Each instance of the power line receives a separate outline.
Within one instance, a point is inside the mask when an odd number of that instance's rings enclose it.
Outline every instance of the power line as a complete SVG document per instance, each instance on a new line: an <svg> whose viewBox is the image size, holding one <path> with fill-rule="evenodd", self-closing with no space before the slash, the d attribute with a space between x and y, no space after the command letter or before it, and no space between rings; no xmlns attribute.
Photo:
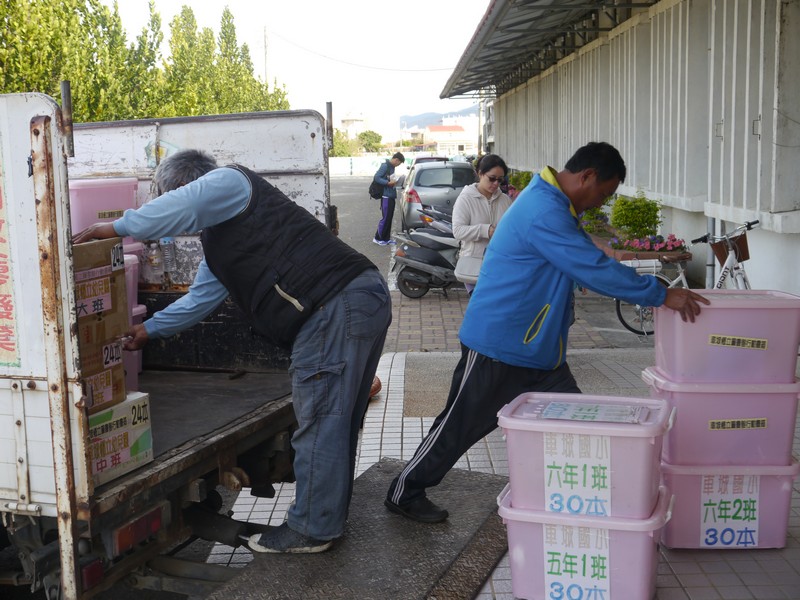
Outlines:
<svg viewBox="0 0 800 600"><path fill-rule="evenodd" d="M304 47L291 40L272 31L269 31L270 34L297 48L309 53L333 62L343 64L360 68L381 71L413 73L430 72L452 71L454 67L429 69L403 69L380 67L355 63L346 61L328 56Z"/></svg>

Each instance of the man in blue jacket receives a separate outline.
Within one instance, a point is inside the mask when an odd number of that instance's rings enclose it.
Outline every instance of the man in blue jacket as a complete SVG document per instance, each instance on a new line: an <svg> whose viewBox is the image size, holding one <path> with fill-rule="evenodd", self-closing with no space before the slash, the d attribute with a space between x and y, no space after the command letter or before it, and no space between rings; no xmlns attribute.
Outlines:
<svg viewBox="0 0 800 600"><path fill-rule="evenodd" d="M652 276L643 276L603 254L582 230L577 217L587 209L602 206L624 180L627 169L617 149L606 143L593 142L579 149L559 173L547 166L520 194L500 222L486 252L477 285L471 297L460 330L462 356L454 372L447 404L407 465L390 486L385 504L389 510L418 521L434 523L445 520L449 514L426 497L426 488L437 485L460 457L475 443L496 428L498 410L524 392L577 393L581 392L566 362L567 334L573 319L573 292L575 283L605 295L648 306L663 306L681 313L682 319L693 321L706 299L687 289L666 289Z"/></svg>
<svg viewBox="0 0 800 600"><path fill-rule="evenodd" d="M395 182L392 178L396 167L405 161L404 155L400 152L396 152L391 159L385 161L374 175L374 181L384 186L383 193L381 200L381 209L382 217L378 224L373 243L380 245L396 244L391 237L391 227L395 208L397 191L396 193Z"/></svg>

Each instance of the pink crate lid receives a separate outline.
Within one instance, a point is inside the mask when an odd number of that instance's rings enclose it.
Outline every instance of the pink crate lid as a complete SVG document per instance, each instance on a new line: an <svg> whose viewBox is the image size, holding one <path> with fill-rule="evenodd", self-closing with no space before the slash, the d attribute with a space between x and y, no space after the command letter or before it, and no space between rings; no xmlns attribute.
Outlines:
<svg viewBox="0 0 800 600"><path fill-rule="evenodd" d="M658 498L655 509L649 518L642 519L608 516L595 516L577 515L539 510L515 508L511 506L510 484L507 484L497 498L499 516L505 520L510 521L602 529L629 531L650 532L660 529L671 519L674 496L665 486L660 486Z"/></svg>
<svg viewBox="0 0 800 600"><path fill-rule="evenodd" d="M664 474L679 476L680 475L726 475L730 476L743 475L778 476L797 478L800 473L800 462L795 461L789 466L757 465L674 465L662 461L661 468Z"/></svg>
<svg viewBox="0 0 800 600"><path fill-rule="evenodd" d="M698 393L755 394L763 395L770 394L783 394L792 393L800 395L800 380L793 383L739 383L679 382L669 379L658 367L647 367L641 372L641 377L644 382L659 391L690 393Z"/></svg>
<svg viewBox="0 0 800 600"><path fill-rule="evenodd" d="M92 179L69 179L69 189L85 189L109 187L133 187L134 190L138 189L138 178L94 178Z"/></svg>
<svg viewBox="0 0 800 600"><path fill-rule="evenodd" d="M542 432L568 433L587 435L604 435L624 437L659 437L670 429L674 420L674 412L665 400L653 398L646 399L623 397L597 396L588 394L543 393L529 392L521 395L505 406L498 413L498 424L502 429ZM592 420L584 416L578 419L554 417L554 408L563 407L589 410L598 407L598 413L628 413L632 420L628 422L617 422L606 420Z"/></svg>
<svg viewBox="0 0 800 600"><path fill-rule="evenodd" d="M707 298L712 303L707 306L702 304L701 313L703 309L733 308L738 309L800 309L800 297L785 292L772 290L698 289L694 291Z"/></svg>
<svg viewBox="0 0 800 600"><path fill-rule="evenodd" d="M146 306L142 304L138 304L131 310L131 314L133 317L145 315L147 311Z"/></svg>
<svg viewBox="0 0 800 600"><path fill-rule="evenodd" d="M124 254L138 255L142 255L144 250L144 244L141 242L133 242L131 243L123 243L123 250Z"/></svg>

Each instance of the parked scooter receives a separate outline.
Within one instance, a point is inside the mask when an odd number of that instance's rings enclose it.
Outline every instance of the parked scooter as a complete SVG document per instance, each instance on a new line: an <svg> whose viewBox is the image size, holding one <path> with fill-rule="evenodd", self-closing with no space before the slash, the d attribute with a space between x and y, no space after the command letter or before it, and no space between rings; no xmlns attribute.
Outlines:
<svg viewBox="0 0 800 600"><path fill-rule="evenodd" d="M400 241L395 251L393 268L397 269L397 285L401 293L411 298L421 298L432 288L442 288L445 294L448 287L457 282L454 273L460 244L452 235L451 214L434 210L429 207L424 207L421 211L427 218L428 226L411 230L405 234L398 233L394 236Z"/></svg>

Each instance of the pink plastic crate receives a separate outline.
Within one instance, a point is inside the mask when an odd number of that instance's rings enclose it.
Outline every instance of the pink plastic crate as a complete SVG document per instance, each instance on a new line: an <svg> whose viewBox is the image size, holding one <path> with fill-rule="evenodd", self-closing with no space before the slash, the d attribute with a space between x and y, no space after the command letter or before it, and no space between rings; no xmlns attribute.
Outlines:
<svg viewBox="0 0 800 600"><path fill-rule="evenodd" d="M97 179L77 179L69 181L70 209L72 232L76 233L98 222L111 222L121 217L125 210L137 208L136 199L136 192L138 188L138 180L134 178L101 178ZM131 238L125 238L125 243L132 242Z"/></svg>
<svg viewBox="0 0 800 600"><path fill-rule="evenodd" d="M527 393L516 398L498 413L498 421L506 436L511 491L510 502L514 508L550 511L576 515L645 518L651 514L656 503L660 480L660 460L663 436L671 424L671 412L663 400L596 396L585 394L559 394ZM606 422L594 420L599 412L594 407L604 407L606 413L638 412L638 422ZM571 414L562 411L568 406Z"/></svg>
<svg viewBox="0 0 800 600"><path fill-rule="evenodd" d="M695 290L710 300L711 305L701 305L701 311L694 323L684 322L676 311L661 308L655 311L655 348L656 366L670 379L677 382L710 383L794 383L798 350L800 342L800 297L779 291L759 290Z"/></svg>
<svg viewBox="0 0 800 600"><path fill-rule="evenodd" d="M696 465L790 465L792 458L792 447L800 388L800 382L789 384L733 384L679 383L668 380L658 369L651 367L642 371L642 379L650 386L653 396L664 400L676 410L675 424L664 438L662 459L669 464Z"/></svg>
<svg viewBox="0 0 800 600"><path fill-rule="evenodd" d="M672 496L665 486L661 488L654 511L645 519L636 519L569 516L550 512L511 508L510 489L507 485L498 498L498 512L507 526L509 556L513 597L531 600L551 600L557 598L649 599L654 596L658 561L657 549L661 530L670 518Z"/></svg>
<svg viewBox="0 0 800 600"><path fill-rule="evenodd" d="M786 466L681 466L662 463L662 470L665 484L676 495L672 518L664 530L663 541L666 546L672 548L720 549L780 548L785 547L793 480L800 474L800 463Z"/></svg>
<svg viewBox="0 0 800 600"><path fill-rule="evenodd" d="M142 350L135 351L123 351L123 364L125 372L126 382L126 391L138 391L138 374L142 372ZM146 305L130 305L134 307L131 311L131 324L138 324L142 323L146 314Z"/></svg>

